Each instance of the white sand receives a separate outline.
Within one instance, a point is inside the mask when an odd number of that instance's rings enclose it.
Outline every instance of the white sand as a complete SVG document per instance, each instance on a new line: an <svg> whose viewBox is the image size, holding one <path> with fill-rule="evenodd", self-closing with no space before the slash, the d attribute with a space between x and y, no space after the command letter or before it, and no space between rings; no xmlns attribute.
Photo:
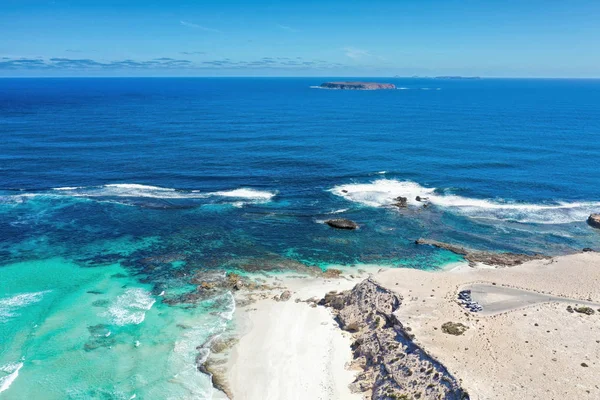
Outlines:
<svg viewBox="0 0 600 400"><path fill-rule="evenodd" d="M411 269L390 269L374 274L375 280L404 296L403 304L397 312L401 321L412 329L417 343L446 366L475 400L536 399L600 399L600 312L591 316L566 312L567 302L543 302L561 297L600 304L600 253L586 253L549 260L531 262L514 268L471 268L464 264L452 270L429 272ZM350 393L348 387L357 372L347 370L345 366L351 359L349 335L338 328L327 309L294 302L295 298L323 297L330 290L346 290L367 276L350 280L284 279L284 283L294 294L288 302L261 300L237 311L235 319L244 333L227 363L227 380L235 399L265 400L322 399L361 399L360 395ZM479 292L494 283L499 287L520 288L525 292L498 289L476 294L487 303L489 314L470 314L457 303L456 296L460 289L478 283ZM463 336L454 336L443 333L440 326L447 321L460 322L470 327Z"/></svg>
<svg viewBox="0 0 600 400"><path fill-rule="evenodd" d="M232 351L227 367L228 373L227 377L234 399L238 400L276 400L361 399L360 395L350 393L348 386L354 379L355 371L346 370L346 365L352 358L350 347L350 335L340 330L327 309L323 307L312 308L306 303L295 303L296 297L305 300L312 297L320 298L329 291L350 289L356 282L340 279L328 280L309 278L299 279L287 278L284 284L294 293L288 302L280 302L270 299L259 301L236 313L236 321L245 333Z"/></svg>

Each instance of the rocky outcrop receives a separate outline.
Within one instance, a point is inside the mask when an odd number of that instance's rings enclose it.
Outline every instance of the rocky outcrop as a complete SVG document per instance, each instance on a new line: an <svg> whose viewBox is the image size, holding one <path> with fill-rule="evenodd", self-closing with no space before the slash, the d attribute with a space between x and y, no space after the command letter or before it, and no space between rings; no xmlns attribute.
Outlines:
<svg viewBox="0 0 600 400"><path fill-rule="evenodd" d="M442 331L447 334L458 336L463 335L461 334L465 333L468 328L468 327L461 323L447 322L442 325Z"/></svg>
<svg viewBox="0 0 600 400"><path fill-rule="evenodd" d="M408 206L408 199L405 197L399 196L394 199L394 203L391 204L395 206L396 206L400 208L404 208Z"/></svg>
<svg viewBox="0 0 600 400"><path fill-rule="evenodd" d="M367 399L439 399L452 400L469 399L467 392L462 389L456 380L445 367L412 341L412 336L393 313L403 304L401 297L368 278L349 291L340 293L330 292L318 303L332 309L341 328L352 333L354 341L352 345L354 359L353 366L361 368L363 372L359 374L353 384L353 390L364 393Z"/></svg>
<svg viewBox="0 0 600 400"><path fill-rule="evenodd" d="M339 229L352 230L356 230L359 226L356 222L346 219L331 219L333 220L328 220L324 222L331 227Z"/></svg>
<svg viewBox="0 0 600 400"><path fill-rule="evenodd" d="M343 82L326 82L321 84L320 87L327 89L350 90L383 90L396 89L396 85L388 83L364 82L353 82L345 81Z"/></svg>
<svg viewBox="0 0 600 400"><path fill-rule="evenodd" d="M429 245L450 251L456 254L462 255L469 263L472 266L478 263L493 266L511 267L519 265L529 261L536 260L549 259L550 257L538 254L532 255L512 253L511 252L503 253L498 253L473 250L460 246L421 238L416 241L416 244L423 245Z"/></svg>
<svg viewBox="0 0 600 400"><path fill-rule="evenodd" d="M275 296L274 299L277 301L285 302L289 300L290 299L292 294L291 293L289 290L284 290L279 296Z"/></svg>
<svg viewBox="0 0 600 400"><path fill-rule="evenodd" d="M600 214L592 214L588 217L587 222L591 227L598 229L600 229Z"/></svg>

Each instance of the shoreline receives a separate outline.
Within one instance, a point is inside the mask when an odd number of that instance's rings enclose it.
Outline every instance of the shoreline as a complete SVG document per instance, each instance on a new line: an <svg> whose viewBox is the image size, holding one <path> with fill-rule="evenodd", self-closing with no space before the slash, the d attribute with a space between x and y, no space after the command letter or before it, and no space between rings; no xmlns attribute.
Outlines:
<svg viewBox="0 0 600 400"><path fill-rule="evenodd" d="M347 365L352 361L351 348L351 336L338 327L329 311L323 307L310 306L306 299L320 299L326 292L350 290L360 279L328 279L290 275L279 278L292 294L288 301L277 301L271 297L260 300L245 307L238 307L233 319L240 340L232 347L225 365L225 379L235 399L262 399L267 400L292 399L362 399L360 395L351 393L349 386L355 379L355 371L347 370Z"/></svg>
<svg viewBox="0 0 600 400"><path fill-rule="evenodd" d="M499 268L465 263L451 263L436 271L371 266L354 269L345 268L339 278L309 277L291 273L270 278L279 288L262 295L262 299L236 307L234 328L237 341L219 364L219 373L233 399L366 399L370 392L357 392L357 384L349 387L363 371L350 352L353 333L341 330L330 309L305 301L311 298L320 299L329 293L346 293L368 278L401 298L401 305L394 314L413 341L451 373L468 393L471 399L540 398L566 397L588 399L600 397L600 390L594 380L600 369L600 287L593 282L600 282L600 253L580 253L571 255L530 261L514 267ZM459 290L478 283L490 286L476 286L478 300L493 312L469 313L456 301ZM463 324L467 331L457 336L444 333L440 326L447 322ZM593 305L594 316L566 311L568 304ZM291 295L288 301L277 301L272 298L288 289ZM257 294L237 292L236 300Z"/></svg>

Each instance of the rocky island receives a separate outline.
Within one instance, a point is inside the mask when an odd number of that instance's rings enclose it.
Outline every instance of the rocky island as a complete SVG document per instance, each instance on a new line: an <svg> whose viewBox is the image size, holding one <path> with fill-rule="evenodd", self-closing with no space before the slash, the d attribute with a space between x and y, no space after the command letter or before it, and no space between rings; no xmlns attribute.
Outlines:
<svg viewBox="0 0 600 400"><path fill-rule="evenodd" d="M396 85L388 83L364 82L359 82L343 81L341 82L326 82L321 84L320 88L328 89L347 90L385 90L396 89Z"/></svg>

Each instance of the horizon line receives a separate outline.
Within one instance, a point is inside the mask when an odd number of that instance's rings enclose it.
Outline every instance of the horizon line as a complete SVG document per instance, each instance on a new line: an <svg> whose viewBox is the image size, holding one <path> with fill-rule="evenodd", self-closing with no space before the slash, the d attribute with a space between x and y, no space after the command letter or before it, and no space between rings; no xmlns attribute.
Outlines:
<svg viewBox="0 0 600 400"><path fill-rule="evenodd" d="M208 75L193 75L185 76L163 75L133 76L56 76L0 76L0 79L122 79L126 78L137 79L162 79L166 78L181 79L200 78L204 79L241 78L258 78L289 79L308 78L312 79L321 78L348 78L371 79L426 79L449 80L460 80L507 79L522 79L573 80L600 80L600 76L594 77L571 77L567 76L561 77L554 77L536 76L532 77L524 76L509 76L505 77L499 76L453 75L421 76L337 76L333 75L313 76L302 76L304 75L292 76L262 75L222 75L218 76Z"/></svg>

